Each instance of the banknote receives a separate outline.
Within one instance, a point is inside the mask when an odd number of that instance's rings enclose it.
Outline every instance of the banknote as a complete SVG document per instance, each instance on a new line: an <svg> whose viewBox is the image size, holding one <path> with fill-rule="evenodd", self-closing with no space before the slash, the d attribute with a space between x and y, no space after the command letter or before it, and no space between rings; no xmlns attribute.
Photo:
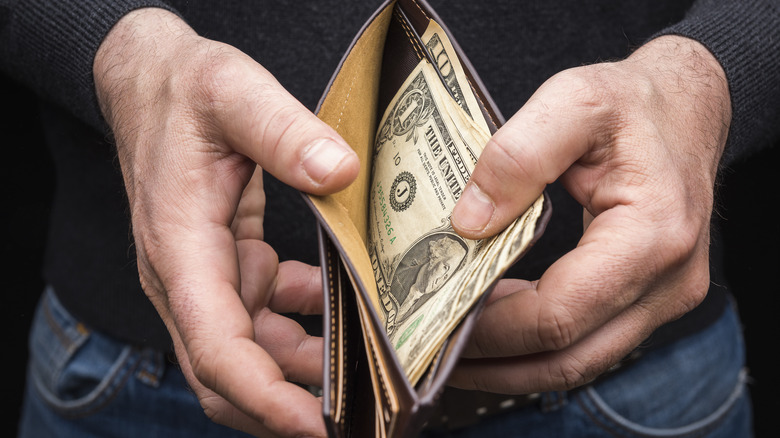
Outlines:
<svg viewBox="0 0 780 438"><path fill-rule="evenodd" d="M474 304L528 245L533 238L535 224L542 211L543 197L499 235L487 240L468 240L455 233L450 223L451 212L460 198L481 153L491 134L477 97L451 43L440 26L432 20L421 38L433 62L423 59L406 79L386 108L378 126L374 148L369 205L369 224L367 248L378 295L372 302L399 361L412 385L421 377L449 335Z"/></svg>
<svg viewBox="0 0 780 438"><path fill-rule="evenodd" d="M478 103L476 95L471 90L467 75L456 54L453 45L440 25L435 20L430 20L428 27L421 37L423 43L430 54L452 98L469 118L473 120L480 129L489 132L487 123Z"/></svg>
<svg viewBox="0 0 780 438"><path fill-rule="evenodd" d="M394 336L396 325L405 320L436 290L442 288L450 277L470 261L478 242L465 240L451 230L449 216L475 166L466 152L446 105L454 105L430 64L422 60L407 79L384 113L375 144L369 206L369 234L368 251L377 285L383 320L388 336Z"/></svg>
<svg viewBox="0 0 780 438"><path fill-rule="evenodd" d="M496 237L485 241L470 263L453 277L448 288L437 294L416 310L415 315L400 323L391 339L397 355L410 381L414 383L423 375L431 361L449 335L487 288L500 278L502 273L530 243L534 234L534 225L542 212L543 198L539 198L522 216Z"/></svg>
<svg viewBox="0 0 780 438"><path fill-rule="evenodd" d="M369 228L368 251L378 291L380 307L377 311L399 360L411 382L416 382L447 337L473 304L531 238L533 227L528 227L542 207L535 206L497 237L489 240L467 240L455 233L450 224L450 215L468 180L484 145L489 137L489 132L465 112L445 87L431 64L423 60L411 73L389 105L381 120L375 144L369 206Z"/></svg>

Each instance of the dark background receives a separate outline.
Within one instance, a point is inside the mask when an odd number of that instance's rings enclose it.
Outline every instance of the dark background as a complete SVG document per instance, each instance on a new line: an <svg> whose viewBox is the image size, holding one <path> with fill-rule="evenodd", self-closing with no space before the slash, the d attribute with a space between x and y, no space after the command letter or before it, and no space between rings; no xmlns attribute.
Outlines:
<svg viewBox="0 0 780 438"><path fill-rule="evenodd" d="M3 325L11 349L3 354L6 371L0 390L8 408L3 410L0 435L14 436L24 380L27 349L26 336L35 303L44 285L41 275L42 256L45 243L50 200L54 189L53 171L47 150L43 145L34 96L26 89L0 76L0 94L4 108L0 136L2 148L2 166L1 179L4 231L2 242L2 277L7 287L3 297ZM723 229L729 268L726 274L738 299L748 347L748 364L752 377L751 392L754 404L757 437L775 437L777 433L775 425L780 406L777 395L778 386L773 350L777 350L780 319L778 312L778 286L772 274L780 270L778 248L780 241L780 221L776 214L779 197L778 168L780 164L780 148L774 147L748 162L735 165L723 179L718 202L718 213L725 219Z"/></svg>

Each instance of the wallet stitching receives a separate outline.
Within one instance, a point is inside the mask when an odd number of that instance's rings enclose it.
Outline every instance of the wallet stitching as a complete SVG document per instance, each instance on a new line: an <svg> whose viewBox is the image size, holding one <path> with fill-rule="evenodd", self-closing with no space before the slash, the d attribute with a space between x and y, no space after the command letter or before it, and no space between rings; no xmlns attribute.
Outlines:
<svg viewBox="0 0 780 438"><path fill-rule="evenodd" d="M417 40L414 36L409 25L401 15L399 11L395 9L394 14L400 23L415 52L415 53L420 60L424 59L425 57L418 47L419 42Z"/></svg>
<svg viewBox="0 0 780 438"><path fill-rule="evenodd" d="M479 102L481 106L480 111L483 107L487 110L483 112L490 120L492 124L498 128L499 126L493 118L488 109L487 111L488 106L484 102L482 98L478 92L473 92L474 95ZM467 74L466 79L473 91L477 89L473 84L471 80Z"/></svg>
<svg viewBox="0 0 780 438"><path fill-rule="evenodd" d="M390 398L387 389L386 380L387 380L382 368L378 360L378 356L376 353L374 345L371 345L371 355L375 365L376 371L377 369L378 379L381 385L384 396L385 402L383 405L387 405ZM381 417L382 421L386 423L384 417Z"/></svg>
<svg viewBox="0 0 780 438"><path fill-rule="evenodd" d="M429 20L431 19L422 8L418 2L416 1L412 1L409 3L411 3L417 7L420 12L425 18Z"/></svg>
<svg viewBox="0 0 780 438"><path fill-rule="evenodd" d="M331 398L330 415L332 419L335 415L335 394L336 370L335 345L336 341L335 300L331 299L330 301L331 323L331 349L330 366ZM333 297L334 286L333 281L332 264L329 262L327 263L329 287L331 295ZM329 261L331 259L331 251L329 246L327 249L327 257Z"/></svg>
<svg viewBox="0 0 780 438"><path fill-rule="evenodd" d="M337 123L334 129L335 129L337 132L340 126L340 122L342 121L342 117L346 107L347 107L347 103L350 97L357 75L353 75L350 84L349 88L343 103L341 109Z"/></svg>
<svg viewBox="0 0 780 438"><path fill-rule="evenodd" d="M345 301L342 286L343 279L341 277L343 271L341 265L339 265L338 279L339 301L341 308L342 317L340 318L341 322L341 327L343 331L342 338L342 349L343 355L346 361L347 355L352 352L348 347L348 338L350 320L347 316L347 305ZM351 412L355 403L348 403L347 400L348 392L353 393L352 397L352 401L354 401L354 389L350 391L344 390L342 392L342 405L341 416L339 420L342 424L346 424L347 406ZM349 375L346 371L342 373L341 382L342 388L348 388L350 381ZM350 411L350 417L352 417L354 422L354 416Z"/></svg>
<svg viewBox="0 0 780 438"><path fill-rule="evenodd" d="M346 108L356 79L358 75L354 73L351 77L350 86L341 107L338 120L336 125L334 129L338 132L339 126L340 128L340 123L343 117L343 114ZM371 26L367 31L375 33L378 31L376 26Z"/></svg>

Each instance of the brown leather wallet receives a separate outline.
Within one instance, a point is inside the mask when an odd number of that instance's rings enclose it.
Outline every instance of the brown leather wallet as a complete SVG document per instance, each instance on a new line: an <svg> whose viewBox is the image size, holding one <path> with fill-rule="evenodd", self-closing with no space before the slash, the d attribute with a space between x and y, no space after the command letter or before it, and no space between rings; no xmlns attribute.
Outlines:
<svg viewBox="0 0 780 438"><path fill-rule="evenodd" d="M388 0L382 4L358 33L331 80L317 110L318 116L336 130L356 150L361 162L361 169L356 181L343 191L329 196L304 195L318 220L320 252L325 292L324 325L325 351L323 398L323 413L330 437L407 437L417 435L434 412L447 379L455 365L487 296L495 283L490 286L446 340L422 378L415 385L411 385L397 359L372 305L366 284L374 280L372 266L366 250L371 162L379 116L401 84L424 56L436 66L436 62L419 39L431 20L435 20L449 37L492 134L503 123L503 119L472 67L441 20L424 0ZM544 196L542 212L535 225L532 243L541 235L551 213L548 197Z"/></svg>

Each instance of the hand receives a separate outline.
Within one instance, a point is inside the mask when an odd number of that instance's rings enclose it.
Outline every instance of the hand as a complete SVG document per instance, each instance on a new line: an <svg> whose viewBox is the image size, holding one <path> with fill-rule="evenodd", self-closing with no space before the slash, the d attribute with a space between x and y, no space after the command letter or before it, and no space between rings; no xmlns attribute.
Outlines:
<svg viewBox="0 0 780 438"><path fill-rule="evenodd" d="M731 107L725 75L715 58L697 42L677 36L663 36L648 43L625 60L571 69L552 77L489 141L452 216L453 227L466 238L483 238L497 233L522 213L550 182L558 180L584 208L584 233L576 248L558 260L534 283L503 279L482 315L463 360L450 381L454 386L500 392L523 393L574 388L590 381L624 357L659 326L690 311L705 297L709 284L709 225L717 167L727 137Z"/></svg>
<svg viewBox="0 0 780 438"><path fill-rule="evenodd" d="M100 46L94 64L95 84L101 108L114 134L129 201L141 283L171 333L180 365L207 414L214 420L261 437L271 432L286 436L326 436L319 401L307 391L287 380L321 385L322 340L309 337L298 324L273 312L321 312L320 270L297 262L279 263L275 251L262 241L264 205L260 167L296 188L315 194L331 193L347 186L358 175L358 158L341 138L286 92L266 70L235 48L200 37L175 15L160 9L139 9L120 20Z"/></svg>

